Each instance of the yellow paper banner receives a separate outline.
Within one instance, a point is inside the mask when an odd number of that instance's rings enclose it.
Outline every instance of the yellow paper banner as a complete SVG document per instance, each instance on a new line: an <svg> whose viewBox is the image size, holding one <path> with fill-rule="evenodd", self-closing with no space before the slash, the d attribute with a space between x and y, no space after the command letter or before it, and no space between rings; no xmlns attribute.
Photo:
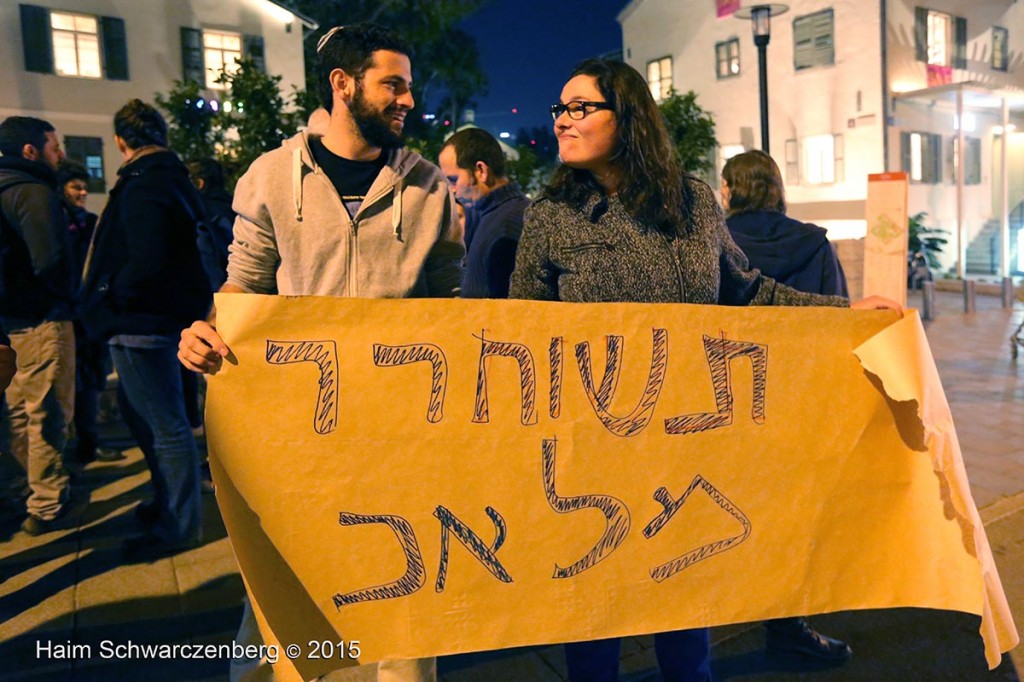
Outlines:
<svg viewBox="0 0 1024 682"><path fill-rule="evenodd" d="M270 641L301 646L296 674L307 679L343 663L306 657L308 641L358 642L359 663L586 639L853 609L916 606L980 614L989 666L1018 641L982 526L970 494L953 425L917 314L820 309L480 301L371 300L218 295L218 327L234 355L209 384L207 421L218 499L242 570Z"/></svg>

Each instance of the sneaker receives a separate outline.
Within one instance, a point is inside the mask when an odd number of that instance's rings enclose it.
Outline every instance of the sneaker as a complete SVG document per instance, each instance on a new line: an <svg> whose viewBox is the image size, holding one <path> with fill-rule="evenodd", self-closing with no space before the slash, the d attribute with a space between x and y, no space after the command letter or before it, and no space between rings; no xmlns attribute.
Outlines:
<svg viewBox="0 0 1024 682"><path fill-rule="evenodd" d="M122 543L122 555L125 563L134 563L151 562L161 558L166 558L197 547L201 544L199 537L193 537L175 542L169 542L152 533L147 533L129 538Z"/></svg>
<svg viewBox="0 0 1024 682"><path fill-rule="evenodd" d="M89 503L89 496L72 492L67 500L53 519L45 520L31 514L26 517L21 526L21 530L32 536L36 536L50 532L69 528L75 525L77 521L77 514Z"/></svg>
<svg viewBox="0 0 1024 682"><path fill-rule="evenodd" d="M100 447L96 449L95 458L96 460L102 462L110 462L124 460L126 457L121 450L104 447Z"/></svg>
<svg viewBox="0 0 1024 682"><path fill-rule="evenodd" d="M804 618L786 618L766 622L766 648L769 654L791 654L828 663L840 664L850 659L853 651L845 642L824 635L811 628Z"/></svg>

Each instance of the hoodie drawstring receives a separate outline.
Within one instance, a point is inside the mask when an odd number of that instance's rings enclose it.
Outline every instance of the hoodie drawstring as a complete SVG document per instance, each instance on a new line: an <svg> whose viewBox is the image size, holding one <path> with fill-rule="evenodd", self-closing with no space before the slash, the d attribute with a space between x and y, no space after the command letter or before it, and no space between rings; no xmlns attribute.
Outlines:
<svg viewBox="0 0 1024 682"><path fill-rule="evenodd" d="M296 146L292 151L292 184L293 198L295 209L295 217L296 221L301 221L302 217L302 150L300 146Z"/></svg>
<svg viewBox="0 0 1024 682"><path fill-rule="evenodd" d="M394 186L394 193L392 215L392 224L394 236L398 241L402 241L402 231L401 227L402 211L402 178L398 177Z"/></svg>

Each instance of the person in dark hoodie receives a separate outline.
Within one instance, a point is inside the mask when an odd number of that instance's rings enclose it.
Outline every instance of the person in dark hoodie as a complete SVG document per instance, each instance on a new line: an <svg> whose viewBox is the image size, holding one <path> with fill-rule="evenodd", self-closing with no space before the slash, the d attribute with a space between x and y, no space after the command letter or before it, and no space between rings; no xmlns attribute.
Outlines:
<svg viewBox="0 0 1024 682"><path fill-rule="evenodd" d="M118 396L122 414L146 458L155 492L153 502L136 507L136 516L147 532L126 540L122 549L127 561L150 560L196 546L201 535L200 514L199 455L186 413L180 371L175 357L179 330L208 313L213 296L197 247L196 222L205 216L202 202L181 160L167 148L167 125L158 110L135 98L120 109L114 117L115 141L124 159L97 228L85 274L82 295L82 318L90 337L108 340L119 379Z"/></svg>
<svg viewBox="0 0 1024 682"><path fill-rule="evenodd" d="M751 266L779 282L803 292L849 297L845 275L823 228L787 217L784 187L780 171L772 157L760 150L753 150L730 158L723 169L721 191L727 226L734 241L748 257Z"/></svg>
<svg viewBox="0 0 1024 682"><path fill-rule="evenodd" d="M0 247L2 280L0 284L0 317L17 357L18 370L6 394L5 431L10 440L4 454L11 454L26 472L30 491L26 506L28 514L21 529L34 536L60 528L70 516L70 481L63 459L66 434L72 416L75 372L74 341L71 319L77 280L63 213L56 189L55 171L64 156L52 124L33 117L12 116L0 123Z"/></svg>
<svg viewBox="0 0 1024 682"><path fill-rule="evenodd" d="M759 269L763 274L802 292L849 297L845 276L823 228L787 217L784 189L781 173L771 156L759 149L731 157L723 167L721 189L722 201L730 234L749 260L750 267ZM792 617L765 621L766 647L771 652L793 654L832 663L842 663L850 658L852 650L846 643L815 631L804 618Z"/></svg>
<svg viewBox="0 0 1024 682"><path fill-rule="evenodd" d="M80 321L76 319L74 323L76 367L75 396L74 401L75 457L79 463L85 464L96 460L98 443L97 420L99 395L104 387L109 367L109 353L103 341L89 340ZM83 166L66 160L57 168L57 183L66 217L67 227L75 262L77 279L80 281L92 236L97 220L97 215L86 210L89 174Z"/></svg>

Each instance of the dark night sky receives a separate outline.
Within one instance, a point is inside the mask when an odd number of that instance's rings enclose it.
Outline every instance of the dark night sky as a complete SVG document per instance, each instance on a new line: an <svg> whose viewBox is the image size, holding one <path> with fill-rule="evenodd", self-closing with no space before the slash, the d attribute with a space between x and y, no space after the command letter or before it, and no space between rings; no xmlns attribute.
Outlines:
<svg viewBox="0 0 1024 682"><path fill-rule="evenodd" d="M519 128L540 125L551 126L549 106L557 101L562 87L573 66L582 59L622 48L621 30L615 18L629 0L492 0L488 5L462 23L460 27L476 39L483 67L488 77L488 95L476 98L476 124L496 134L506 130L514 136ZM512 107L518 108L519 114L511 114Z"/></svg>

